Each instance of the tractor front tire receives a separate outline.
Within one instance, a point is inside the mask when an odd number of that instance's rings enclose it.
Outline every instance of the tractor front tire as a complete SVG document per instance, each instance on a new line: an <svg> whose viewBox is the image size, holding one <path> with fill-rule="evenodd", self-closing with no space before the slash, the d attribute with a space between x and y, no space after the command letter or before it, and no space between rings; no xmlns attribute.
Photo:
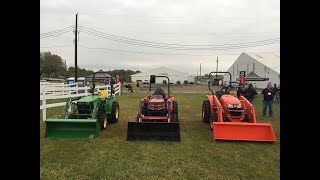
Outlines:
<svg viewBox="0 0 320 180"><path fill-rule="evenodd" d="M67 119L75 119L75 117L74 113L69 114L67 115Z"/></svg>
<svg viewBox="0 0 320 180"><path fill-rule="evenodd" d="M171 122L178 122L178 114L173 114L170 116L172 116L171 120L173 121Z"/></svg>
<svg viewBox="0 0 320 180"><path fill-rule="evenodd" d="M202 110L202 119L204 123L209 123L210 121L210 104L209 100L205 100L203 101Z"/></svg>
<svg viewBox="0 0 320 180"><path fill-rule="evenodd" d="M119 103L116 101L114 101L112 105L111 116L112 117L108 118L108 122L113 123L117 123L119 118Z"/></svg>
<svg viewBox="0 0 320 180"><path fill-rule="evenodd" d="M105 129L107 125L107 121L106 114L105 112L99 112L97 116L98 121L100 125L100 129Z"/></svg>
<svg viewBox="0 0 320 180"><path fill-rule="evenodd" d="M176 121L174 122L178 122L178 105L177 101L173 101L173 114L176 114Z"/></svg>
<svg viewBox="0 0 320 180"><path fill-rule="evenodd" d="M242 121L250 123L250 120L249 115L246 109L245 112L246 110L245 115L245 119Z"/></svg>

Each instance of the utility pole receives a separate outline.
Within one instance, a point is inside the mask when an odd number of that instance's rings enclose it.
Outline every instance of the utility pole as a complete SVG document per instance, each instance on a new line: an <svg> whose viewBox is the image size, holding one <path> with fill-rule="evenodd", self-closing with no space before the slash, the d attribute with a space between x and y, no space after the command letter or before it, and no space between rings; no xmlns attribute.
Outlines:
<svg viewBox="0 0 320 180"><path fill-rule="evenodd" d="M77 29L77 25L78 13L76 14L76 18L75 33L75 84L77 81L77 36L78 32Z"/></svg>
<svg viewBox="0 0 320 180"><path fill-rule="evenodd" d="M201 64L203 63L200 63L200 79L201 77Z"/></svg>
<svg viewBox="0 0 320 180"><path fill-rule="evenodd" d="M217 61L216 72L219 72L218 71L218 58L217 56ZM216 80L217 78L217 73L216 74Z"/></svg>

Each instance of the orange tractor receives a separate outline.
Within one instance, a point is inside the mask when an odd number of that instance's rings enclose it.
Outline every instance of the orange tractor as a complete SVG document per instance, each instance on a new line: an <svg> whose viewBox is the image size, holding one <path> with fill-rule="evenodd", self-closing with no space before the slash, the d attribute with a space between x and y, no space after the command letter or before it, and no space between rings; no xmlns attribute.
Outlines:
<svg viewBox="0 0 320 180"><path fill-rule="evenodd" d="M267 123L257 123L256 120L255 108L247 99L242 96L238 98L232 95L230 95L228 91L217 91L216 96L210 87L210 80L208 83L208 87L212 94L210 95L206 95L208 99L203 101L202 110L202 119L204 123L209 123L211 128L213 131L213 139L218 140L233 140L254 141L275 142L276 140L271 124ZM229 87L231 84L231 73L227 72L210 72L209 77L213 73L228 73L230 76L230 80Z"/></svg>

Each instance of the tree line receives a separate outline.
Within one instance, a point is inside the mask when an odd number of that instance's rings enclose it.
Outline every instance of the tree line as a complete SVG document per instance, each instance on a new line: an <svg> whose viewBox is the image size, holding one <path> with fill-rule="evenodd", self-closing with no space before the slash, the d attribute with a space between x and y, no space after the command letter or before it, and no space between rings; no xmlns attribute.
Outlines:
<svg viewBox="0 0 320 180"><path fill-rule="evenodd" d="M75 73L75 68L71 66L67 68L65 64L65 61L59 56L50 52L40 52L40 78L65 78L74 77ZM120 69L116 69L114 70L107 70L107 72L113 75L113 76L118 75L121 77L122 81L126 82L130 81L130 75L138 73L140 73L139 69L138 71ZM95 72L92 70L87 70L83 68L78 67L77 70L78 77L83 77L92 75Z"/></svg>

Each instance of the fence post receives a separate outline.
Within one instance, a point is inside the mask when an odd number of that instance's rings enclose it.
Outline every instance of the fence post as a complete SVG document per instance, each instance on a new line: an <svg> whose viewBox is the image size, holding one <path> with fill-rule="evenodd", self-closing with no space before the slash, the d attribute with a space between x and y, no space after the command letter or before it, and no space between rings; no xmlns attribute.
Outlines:
<svg viewBox="0 0 320 180"><path fill-rule="evenodd" d="M42 116L44 122L46 119L46 91L45 93L46 85L43 89L42 96L42 108L43 106L42 111Z"/></svg>
<svg viewBox="0 0 320 180"><path fill-rule="evenodd" d="M76 84L76 94L78 94L78 81Z"/></svg>

